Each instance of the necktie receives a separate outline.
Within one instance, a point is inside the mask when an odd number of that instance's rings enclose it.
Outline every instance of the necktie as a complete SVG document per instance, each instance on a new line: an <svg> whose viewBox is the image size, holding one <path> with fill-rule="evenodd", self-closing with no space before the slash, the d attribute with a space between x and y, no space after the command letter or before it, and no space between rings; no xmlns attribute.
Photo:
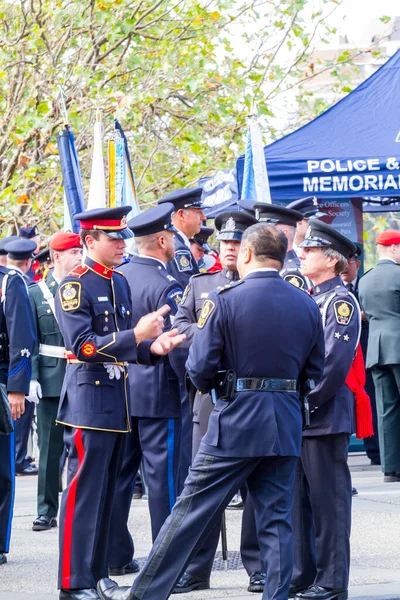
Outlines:
<svg viewBox="0 0 400 600"><path fill-rule="evenodd" d="M354 287L353 283L349 282L351 283L347 283L345 286L349 292L354 293Z"/></svg>

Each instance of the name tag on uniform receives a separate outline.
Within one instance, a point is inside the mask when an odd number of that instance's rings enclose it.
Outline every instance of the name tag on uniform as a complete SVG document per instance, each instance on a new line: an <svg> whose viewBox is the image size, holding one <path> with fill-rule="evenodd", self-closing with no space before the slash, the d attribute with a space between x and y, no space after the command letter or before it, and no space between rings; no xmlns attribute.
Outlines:
<svg viewBox="0 0 400 600"><path fill-rule="evenodd" d="M208 298L209 294L210 293L202 293L201 296L201 298Z"/></svg>
<svg viewBox="0 0 400 600"><path fill-rule="evenodd" d="M98 301L108 301L108 297L106 296L101 296L103 297L98 297Z"/></svg>

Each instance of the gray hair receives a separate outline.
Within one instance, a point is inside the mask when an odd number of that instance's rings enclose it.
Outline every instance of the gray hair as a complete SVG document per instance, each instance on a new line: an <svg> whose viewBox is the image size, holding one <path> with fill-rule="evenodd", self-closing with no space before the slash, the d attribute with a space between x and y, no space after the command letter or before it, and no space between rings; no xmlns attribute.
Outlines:
<svg viewBox="0 0 400 600"><path fill-rule="evenodd" d="M347 266L347 258L337 251L330 247L322 247L321 250L324 255L329 258L335 259L338 261L335 265L335 275L337 276L344 272Z"/></svg>

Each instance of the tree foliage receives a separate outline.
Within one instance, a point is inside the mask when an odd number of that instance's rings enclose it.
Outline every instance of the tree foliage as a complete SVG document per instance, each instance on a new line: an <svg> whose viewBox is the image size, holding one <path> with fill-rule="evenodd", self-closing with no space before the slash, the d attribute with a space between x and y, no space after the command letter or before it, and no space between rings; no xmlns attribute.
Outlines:
<svg viewBox="0 0 400 600"><path fill-rule="evenodd" d="M307 78L311 78L309 59L316 42L327 38L332 33L321 11L313 15L306 0L82 0L0 0L0 26L3 34L0 40L0 161L2 213L1 218L6 225L41 221L48 231L62 225L62 188L55 136L64 121L59 102L60 85L64 93L70 127L75 135L82 173L86 188L90 171L93 120L97 109L101 110L106 132L112 128L112 115L117 115L129 137L130 151L141 202L152 202L169 188L196 183L199 178L232 165L239 152L243 151L243 137L246 127L246 116L255 100L259 114L266 117L266 134L271 137L285 133L275 124L274 113L287 100L295 102L292 92ZM327 0L323 4L333 11L339 2ZM341 64L327 67L336 69L339 79Z"/></svg>

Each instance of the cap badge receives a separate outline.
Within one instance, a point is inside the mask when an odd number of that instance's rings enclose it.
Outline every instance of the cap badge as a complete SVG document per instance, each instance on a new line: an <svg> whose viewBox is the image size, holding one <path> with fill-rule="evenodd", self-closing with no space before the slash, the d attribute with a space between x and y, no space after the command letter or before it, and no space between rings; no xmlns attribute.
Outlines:
<svg viewBox="0 0 400 600"><path fill-rule="evenodd" d="M126 227L127 223L127 220L125 215L124 218L123 216L120 222L120 226L122 227Z"/></svg>
<svg viewBox="0 0 400 600"><path fill-rule="evenodd" d="M318 201L316 197L313 197L313 205L318 208Z"/></svg>
<svg viewBox="0 0 400 600"><path fill-rule="evenodd" d="M232 218L234 217L229 217L229 218L226 222L222 228L222 231L234 231L236 227L236 224L234 219Z"/></svg>

